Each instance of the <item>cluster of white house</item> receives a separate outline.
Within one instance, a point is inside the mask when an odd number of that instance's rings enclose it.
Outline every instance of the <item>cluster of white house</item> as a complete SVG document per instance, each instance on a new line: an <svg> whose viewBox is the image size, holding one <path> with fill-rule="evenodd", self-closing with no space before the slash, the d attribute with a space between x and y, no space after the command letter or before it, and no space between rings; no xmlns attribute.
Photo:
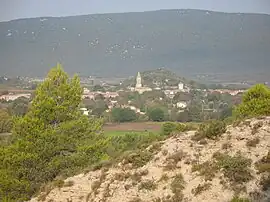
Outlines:
<svg viewBox="0 0 270 202"><path fill-rule="evenodd" d="M108 112L117 105L117 101L114 98L118 97L120 93L116 92L91 92L86 88L84 88L83 95L83 99L90 99L94 100L97 96L102 95L102 96L110 101L110 105L108 107L109 109L107 110ZM133 92L137 92L140 94L144 94L142 93L152 91L153 89L142 85L142 78L140 72L138 72L136 79L136 83L135 87L131 87L128 89ZM189 88L185 86L181 81L178 85L173 88L168 89L164 90L165 95L168 97L172 99L177 93L182 92L189 92ZM175 104L175 106L180 109L183 109L187 108L187 104L188 105L186 101L180 101ZM140 109L136 108L135 106L127 105L123 105L122 108L129 108L137 113L144 114L144 112L141 112ZM85 115L87 115L90 113L86 108L81 108L81 112L82 110ZM154 90L161 90L160 88L155 88Z"/></svg>
<svg viewBox="0 0 270 202"><path fill-rule="evenodd" d="M29 99L31 96L31 94L18 94L8 93L10 94L0 96L0 100L11 101L13 101L19 98L25 98Z"/></svg>

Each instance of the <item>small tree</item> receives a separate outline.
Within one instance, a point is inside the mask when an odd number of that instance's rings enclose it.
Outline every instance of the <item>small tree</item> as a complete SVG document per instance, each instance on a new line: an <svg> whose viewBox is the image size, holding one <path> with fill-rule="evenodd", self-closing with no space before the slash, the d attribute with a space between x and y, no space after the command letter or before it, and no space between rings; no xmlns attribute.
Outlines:
<svg viewBox="0 0 270 202"><path fill-rule="evenodd" d="M149 118L153 121L161 122L165 120L165 114L163 110L159 108L155 108L151 110L150 110L149 114Z"/></svg>
<svg viewBox="0 0 270 202"><path fill-rule="evenodd" d="M243 96L243 100L241 104L238 106L234 112L237 117L240 118L244 118L248 117L259 116L270 115L270 89L264 85L262 84L258 84L248 90Z"/></svg>
<svg viewBox="0 0 270 202"><path fill-rule="evenodd" d="M114 108L112 111L112 117L113 121L118 122L128 122L135 121L137 119L137 115L136 115L135 111L132 110L128 108Z"/></svg>
<svg viewBox="0 0 270 202"><path fill-rule="evenodd" d="M38 86L30 108L26 115L22 117L18 117L14 120L13 133L14 139L12 144L5 147L0 147L0 201L25 201L38 190L41 184L51 181L61 173L70 172L74 172L77 168L85 166L99 159L102 154L99 149L104 143L96 141L100 137L94 134L101 129L102 122L96 119L90 120L80 112L79 108L82 96L82 91L78 75L70 79L64 71L59 63L56 68L52 69L43 83Z"/></svg>

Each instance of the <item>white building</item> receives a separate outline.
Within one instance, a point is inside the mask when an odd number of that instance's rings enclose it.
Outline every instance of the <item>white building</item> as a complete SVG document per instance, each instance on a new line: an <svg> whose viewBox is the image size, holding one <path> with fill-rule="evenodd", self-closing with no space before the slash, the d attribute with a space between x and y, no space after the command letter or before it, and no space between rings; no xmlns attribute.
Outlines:
<svg viewBox="0 0 270 202"><path fill-rule="evenodd" d="M178 85L178 89L182 91L184 90L184 85L181 81Z"/></svg>
<svg viewBox="0 0 270 202"><path fill-rule="evenodd" d="M152 91L152 89L147 87L143 87L142 83L142 79L140 73L141 72L138 72L136 80L136 85L134 90L140 93L141 94L148 91Z"/></svg>
<svg viewBox="0 0 270 202"><path fill-rule="evenodd" d="M80 108L80 109L83 113L84 115L89 116L89 110L86 109L88 108Z"/></svg>
<svg viewBox="0 0 270 202"><path fill-rule="evenodd" d="M83 89L83 94L86 94L90 93L90 90L86 88Z"/></svg>
<svg viewBox="0 0 270 202"><path fill-rule="evenodd" d="M181 102L177 102L176 106L178 107L176 108L186 109L187 107L187 102L183 101L179 101Z"/></svg>
<svg viewBox="0 0 270 202"><path fill-rule="evenodd" d="M9 95L4 95L0 96L0 100L11 101L13 101L19 98L23 98L22 97L29 99L31 96L31 94L7 94Z"/></svg>

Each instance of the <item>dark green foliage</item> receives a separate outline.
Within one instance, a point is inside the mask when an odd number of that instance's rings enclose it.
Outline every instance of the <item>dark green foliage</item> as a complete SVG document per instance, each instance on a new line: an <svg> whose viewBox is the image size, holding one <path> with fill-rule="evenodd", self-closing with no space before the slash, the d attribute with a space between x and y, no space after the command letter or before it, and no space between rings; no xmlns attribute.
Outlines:
<svg viewBox="0 0 270 202"><path fill-rule="evenodd" d="M194 195L195 196L196 196L209 189L210 189L211 185L210 183L206 183L202 184L199 184L196 188L192 190L192 192Z"/></svg>
<svg viewBox="0 0 270 202"><path fill-rule="evenodd" d="M218 167L214 161L207 161L201 164L194 164L192 167L192 172L198 172L200 176L203 176L206 182L207 181L212 181L212 180L215 176L218 169Z"/></svg>
<svg viewBox="0 0 270 202"><path fill-rule="evenodd" d="M260 140L257 136L256 138L248 140L246 143L247 146L250 147L256 147L257 144L259 144Z"/></svg>
<svg viewBox="0 0 270 202"><path fill-rule="evenodd" d="M223 171L225 177L229 180L232 185L236 185L243 184L249 181L253 178L251 174L250 165L251 167L251 160L244 157L239 153L238 152L235 156L231 156L224 154L218 154L214 156L217 161L217 164L219 168Z"/></svg>
<svg viewBox="0 0 270 202"><path fill-rule="evenodd" d="M162 127L162 134L166 136L171 134L173 132L184 132L190 129L191 129L188 125L180 123L171 122L167 122L163 124Z"/></svg>
<svg viewBox="0 0 270 202"><path fill-rule="evenodd" d="M85 166L103 158L102 150L106 142L95 134L101 129L102 122L98 120L90 120L79 112L79 105L81 101L81 95L82 91L77 76L70 81L60 66L51 70L46 80L37 89L30 109L24 117L19 117L14 120L13 135L14 140L12 144L5 147L0 147L0 163L0 179L1 183L0 192L0 201L2 196L8 196L11 200L20 201L26 200L38 190L41 184L51 181L57 176L61 174L66 175L74 174L77 170Z"/></svg>
<svg viewBox="0 0 270 202"><path fill-rule="evenodd" d="M241 198L237 196L234 196L232 200L229 202L251 202L249 199L245 198Z"/></svg>
<svg viewBox="0 0 270 202"><path fill-rule="evenodd" d="M6 110L2 109L0 109L0 133L7 133L11 131L12 125L12 119L11 117Z"/></svg>
<svg viewBox="0 0 270 202"><path fill-rule="evenodd" d="M160 108L153 108L155 109L151 109L148 114L150 120L154 121L159 122L165 121L165 115L164 111Z"/></svg>
<svg viewBox="0 0 270 202"><path fill-rule="evenodd" d="M93 86L93 89L91 90L96 91L105 92L105 90L103 86L99 85L97 85Z"/></svg>
<svg viewBox="0 0 270 202"><path fill-rule="evenodd" d="M10 109L12 115L20 116L24 116L27 112L29 107L29 100L25 98L19 98L15 100L10 104L9 110Z"/></svg>
<svg viewBox="0 0 270 202"><path fill-rule="evenodd" d="M226 132L226 124L224 121L220 121L216 120L215 121L211 121L206 123L201 124L198 130L195 135L192 139L197 141L201 140L205 138L211 139L215 139L222 135L222 134Z"/></svg>
<svg viewBox="0 0 270 202"><path fill-rule="evenodd" d="M270 115L270 89L266 86L262 84L258 84L248 90L243 96L243 100L241 104L236 108L235 112L234 112L237 118L245 118L250 117L265 116Z"/></svg>
<svg viewBox="0 0 270 202"><path fill-rule="evenodd" d="M177 174L174 178L172 182L171 183L171 188L172 192L174 195L171 200L171 201L175 202L177 201L181 202L183 198L183 196L182 192L185 187L185 182L183 177L182 174Z"/></svg>
<svg viewBox="0 0 270 202"><path fill-rule="evenodd" d="M135 111L132 110L128 108L113 108L112 111L112 118L114 122L128 122L135 121L137 119L137 115L136 115Z"/></svg>
<svg viewBox="0 0 270 202"><path fill-rule="evenodd" d="M143 182L142 181L138 188L140 190L144 189L149 191L153 191L153 190L157 189L157 185L154 180L147 180Z"/></svg>
<svg viewBox="0 0 270 202"><path fill-rule="evenodd" d="M167 122L162 125L162 130L163 132L162 133L167 136L168 135L169 135L174 131L176 130L176 124L172 122Z"/></svg>
<svg viewBox="0 0 270 202"><path fill-rule="evenodd" d="M256 163L256 167L259 172L259 173L263 173L265 174L263 178L262 178L260 183L261 183L263 190L266 191L270 188L270 150L267 155L260 160L260 161Z"/></svg>
<svg viewBox="0 0 270 202"><path fill-rule="evenodd" d="M110 139L109 144L106 149L107 153L112 157L116 157L122 154L123 154L124 151L130 150L143 149L150 145L152 143L156 141L162 140L164 137L158 134L150 133L143 134L139 135L138 133L126 133L128 134L117 136L112 136Z"/></svg>
<svg viewBox="0 0 270 202"><path fill-rule="evenodd" d="M153 158L153 154L151 152L145 151L138 151L135 153L136 152L128 154L124 157L124 164L128 164L131 163L134 168L138 168L141 167L145 165Z"/></svg>

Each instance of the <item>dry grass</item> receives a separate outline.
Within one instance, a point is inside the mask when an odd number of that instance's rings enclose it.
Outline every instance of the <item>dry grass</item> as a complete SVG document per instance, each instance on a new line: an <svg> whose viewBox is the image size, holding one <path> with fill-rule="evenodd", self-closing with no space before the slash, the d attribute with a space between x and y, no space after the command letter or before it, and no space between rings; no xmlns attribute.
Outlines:
<svg viewBox="0 0 270 202"><path fill-rule="evenodd" d="M196 188L192 189L192 194L193 192L194 196L196 196L202 193L203 192L208 190L209 188L210 190L211 184L209 183L205 183L203 184L199 184Z"/></svg>
<svg viewBox="0 0 270 202"><path fill-rule="evenodd" d="M201 164L194 164L192 167L192 172L198 172L200 176L203 176L206 182L207 181L212 181L212 180L215 176L218 169L218 167L214 161L207 161Z"/></svg>
<svg viewBox="0 0 270 202"><path fill-rule="evenodd" d="M156 189L157 189L157 185L154 180L147 180L145 181L140 183L139 187L138 188L139 190L143 190L143 189L145 190L152 191Z"/></svg>
<svg viewBox="0 0 270 202"><path fill-rule="evenodd" d="M258 143L259 145L260 140L257 136L256 138L248 140L246 143L246 146L249 147L256 147L257 145Z"/></svg>
<svg viewBox="0 0 270 202"><path fill-rule="evenodd" d="M164 166L164 170L172 170L177 169L177 166L178 162L182 161L186 156L187 154L181 150L179 151L174 153L170 155L166 158L166 165Z"/></svg>

